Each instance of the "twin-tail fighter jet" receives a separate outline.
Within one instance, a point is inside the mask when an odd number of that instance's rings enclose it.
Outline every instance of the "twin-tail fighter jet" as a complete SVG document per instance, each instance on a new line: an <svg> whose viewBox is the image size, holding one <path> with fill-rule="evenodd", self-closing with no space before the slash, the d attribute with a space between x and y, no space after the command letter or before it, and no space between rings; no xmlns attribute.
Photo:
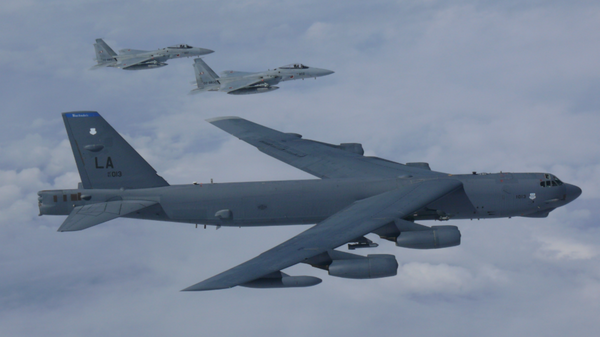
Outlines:
<svg viewBox="0 0 600 337"><path fill-rule="evenodd" d="M221 226L266 226L300 224L317 224L298 235L246 262L185 289L191 291L222 289L238 286L261 288L305 287L319 284L322 280L313 276L291 276L281 271L301 262L326 271L332 276L355 279L370 279L397 275L398 264L394 255L382 254L357 255L335 249L347 244L349 249L366 249L379 246L365 236L372 233L401 247L417 249L436 249L457 246L461 241L461 234L456 226L447 225L427 226L417 223L424 220L477 219L522 216L540 218L576 199L582 193L579 187L565 183L550 173L450 174L432 171L427 163L398 163L375 157L364 156L363 145L356 143L329 144L302 138L300 134L280 132L238 117L210 118L208 122L257 148L262 152L319 178L314 180L170 185L96 112L71 112L62 114L81 180L79 189L38 191L40 215L69 215L58 230L62 232L82 230L119 217Z"/></svg>
<svg viewBox="0 0 600 337"><path fill-rule="evenodd" d="M190 94L194 94L207 91L219 91L234 95L254 94L267 92L275 90L280 87L274 86L280 82L300 79L320 77L335 73L331 70L309 67L302 64L291 64L274 69L261 72L245 72L228 70L222 72L220 77L201 59L196 57L194 66L196 79L197 88L191 91Z"/></svg>
<svg viewBox="0 0 600 337"><path fill-rule="evenodd" d="M192 47L186 44L181 44L152 51L129 49L123 49L119 51L119 54L115 53L102 39L96 39L95 47L97 65L90 69L95 69L103 67L114 67L129 70L137 70L150 69L162 67L167 65L166 61L173 58L191 57L209 54L215 52L212 50Z"/></svg>

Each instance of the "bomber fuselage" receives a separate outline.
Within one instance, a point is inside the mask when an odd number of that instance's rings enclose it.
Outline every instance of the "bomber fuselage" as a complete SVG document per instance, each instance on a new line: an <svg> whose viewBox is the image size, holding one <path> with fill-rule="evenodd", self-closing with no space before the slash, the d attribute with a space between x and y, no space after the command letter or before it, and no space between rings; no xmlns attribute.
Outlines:
<svg viewBox="0 0 600 337"><path fill-rule="evenodd" d="M118 190L82 189L41 191L39 200L40 214L67 215L77 206L117 200L145 200L158 202L158 204L125 216L130 218L225 226L249 226L307 224L320 222L356 201L380 194L393 189L425 180L446 179L457 179L463 183L463 188L428 205L410 216L408 220L437 220L511 217L515 216L544 217L555 208L566 204L578 197L582 192L577 186L563 183L552 175L541 173L497 173L490 174L451 175L433 178L404 178L377 180L369 179L336 179L204 184L178 185L145 189L122 189Z"/></svg>

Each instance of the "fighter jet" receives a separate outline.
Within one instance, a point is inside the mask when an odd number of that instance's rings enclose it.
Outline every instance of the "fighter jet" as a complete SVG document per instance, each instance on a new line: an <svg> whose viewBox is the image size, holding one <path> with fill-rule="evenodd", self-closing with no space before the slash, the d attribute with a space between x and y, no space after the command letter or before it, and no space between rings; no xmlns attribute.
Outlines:
<svg viewBox="0 0 600 337"><path fill-rule="evenodd" d="M192 47L186 44L180 44L152 51L129 49L125 49L119 50L119 54L115 53L102 39L97 39L94 45L96 56L96 60L98 64L91 68L92 70L103 67L114 67L129 70L137 70L150 69L162 67L167 65L166 61L173 58L177 58L197 56L209 54L215 52L212 50Z"/></svg>
<svg viewBox="0 0 600 337"><path fill-rule="evenodd" d="M292 64L261 72L244 72L228 70L222 72L220 77L200 58L196 58L194 66L195 71L197 88L191 91L190 94L194 94L207 91L220 91L235 95L241 95L262 93L280 89L276 86L279 82L286 81L324 76L335 73L331 70L309 67L302 64Z"/></svg>
<svg viewBox="0 0 600 337"><path fill-rule="evenodd" d="M550 173L536 173L450 174L430 170L429 164L420 162L402 164L380 158L365 156L362 145L357 143L331 144L305 139L300 134L280 132L238 117L209 118L208 122L257 148L264 153L315 176L319 179L285 181L170 185L96 112L70 112L62 114L81 179L79 189L38 191L40 215L69 215L57 231L64 232L82 230L119 217L219 226L265 226L299 224L316 224L298 235L246 262L185 289L191 291L222 289L238 286L261 288L305 287L320 283L321 279L314 276L291 276L281 271L301 262L326 271L331 276L355 279L372 279L396 275L398 266L395 256L390 254L359 255L335 249L347 244L350 250L374 248L379 245L365 236L372 233L400 247L416 249L440 249L461 244L461 234L457 226L447 225L426 226L418 223L427 220L478 219L512 217L546 218L551 211L576 199L582 193L579 187L565 183Z"/></svg>

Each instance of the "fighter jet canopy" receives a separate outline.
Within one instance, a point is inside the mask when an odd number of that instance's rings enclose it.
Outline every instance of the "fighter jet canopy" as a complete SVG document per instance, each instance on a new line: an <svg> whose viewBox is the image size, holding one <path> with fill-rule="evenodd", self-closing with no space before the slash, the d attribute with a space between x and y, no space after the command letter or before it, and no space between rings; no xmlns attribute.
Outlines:
<svg viewBox="0 0 600 337"><path fill-rule="evenodd" d="M193 48L192 46L185 44L177 44L179 45L174 45L167 48L180 49L189 49Z"/></svg>
<svg viewBox="0 0 600 337"><path fill-rule="evenodd" d="M290 64L288 65L286 65L279 68L281 69L308 69L309 67L302 64Z"/></svg>

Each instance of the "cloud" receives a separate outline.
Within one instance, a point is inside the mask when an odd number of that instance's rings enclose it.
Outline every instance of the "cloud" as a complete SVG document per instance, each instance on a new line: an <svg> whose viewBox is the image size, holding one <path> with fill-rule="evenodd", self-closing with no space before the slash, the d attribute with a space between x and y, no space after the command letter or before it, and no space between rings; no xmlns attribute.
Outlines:
<svg viewBox="0 0 600 337"><path fill-rule="evenodd" d="M586 260L594 258L598 255L597 247L576 242L569 239L553 238L539 238L543 245L538 252L538 255L543 258L574 260Z"/></svg>
<svg viewBox="0 0 600 337"><path fill-rule="evenodd" d="M480 336L593 334L597 329L599 279L596 211L600 188L598 69L599 48L595 43L599 34L598 5L584 1L548 2L381 1L332 3L264 1L137 1L122 3L107 1L7 2L0 10L0 70L4 76L0 86L0 249L0 334L9 336L193 335L281 335L285 336L391 334ZM541 219L518 218L481 221L455 221L464 235L461 247L431 251L401 249L380 239L376 253L395 254L401 265L396 277L374 280L348 280L326 276L326 272L305 265L290 267L289 274L320 276L325 282L313 288L266 291L240 288L204 293L181 293L177 291L234 266L301 232L306 226L251 228L195 229L193 225L120 219L78 233L56 233L64 217L37 216L37 190L73 188L80 181L60 115L62 111L97 110L171 183L309 179L313 177L271 158L205 122L206 118L235 114L272 128L330 143L361 142L368 154L400 162L427 161L434 170L453 173L513 171L550 172L584 189L581 198ZM114 48L154 49L181 42L216 50L203 59L216 70L258 71L294 62L335 70L335 74L315 80L285 82L277 92L239 97L217 93L187 96L194 78L191 59L170 61L168 67L132 73L116 69L86 70L94 64L92 42L101 36Z"/></svg>
<svg viewBox="0 0 600 337"><path fill-rule="evenodd" d="M505 283L507 278L503 276L501 271L491 266L487 266L474 273L467 269L462 267L440 264L436 265L421 263L408 263L403 265L399 271L399 280L400 286L411 295L420 295L450 296L454 295L459 296L468 296L474 293L480 292L483 288L492 288L498 286L498 283Z"/></svg>

